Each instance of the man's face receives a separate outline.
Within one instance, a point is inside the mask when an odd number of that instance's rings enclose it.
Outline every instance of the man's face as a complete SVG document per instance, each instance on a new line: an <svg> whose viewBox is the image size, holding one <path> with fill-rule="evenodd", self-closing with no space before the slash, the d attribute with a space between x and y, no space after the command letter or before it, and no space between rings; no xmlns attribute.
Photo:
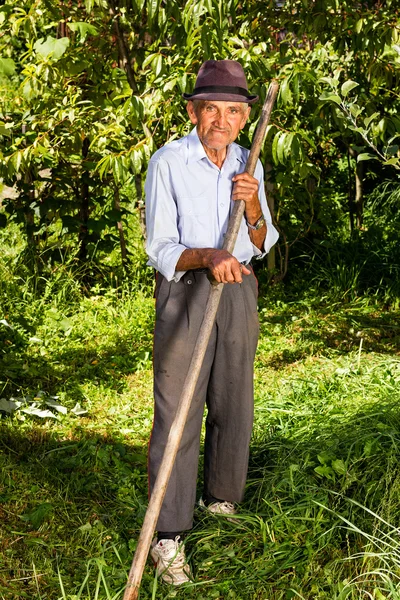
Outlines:
<svg viewBox="0 0 400 600"><path fill-rule="evenodd" d="M250 113L250 107L246 104L238 102L206 100L196 102L188 101L187 109L191 122L197 126L197 133L203 145L212 150L221 150L226 147L236 139L240 131L244 126Z"/></svg>

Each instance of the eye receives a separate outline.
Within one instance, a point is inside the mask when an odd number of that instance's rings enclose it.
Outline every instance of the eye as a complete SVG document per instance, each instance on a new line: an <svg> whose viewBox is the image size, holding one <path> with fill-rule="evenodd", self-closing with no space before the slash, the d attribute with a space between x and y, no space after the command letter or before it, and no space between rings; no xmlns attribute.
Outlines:
<svg viewBox="0 0 400 600"><path fill-rule="evenodd" d="M216 109L217 108L213 105L207 105L206 107L206 111L209 112L214 112Z"/></svg>

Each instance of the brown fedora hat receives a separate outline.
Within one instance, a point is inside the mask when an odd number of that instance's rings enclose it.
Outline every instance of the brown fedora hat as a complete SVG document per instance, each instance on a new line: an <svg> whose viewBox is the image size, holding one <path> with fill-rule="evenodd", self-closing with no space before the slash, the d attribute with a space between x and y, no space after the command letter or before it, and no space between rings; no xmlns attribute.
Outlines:
<svg viewBox="0 0 400 600"><path fill-rule="evenodd" d="M242 102L252 104L258 100L258 96L249 94L246 78L242 65L238 62L233 60L208 60L201 65L196 81L195 88L191 94L183 93L183 98L187 100L212 100Z"/></svg>

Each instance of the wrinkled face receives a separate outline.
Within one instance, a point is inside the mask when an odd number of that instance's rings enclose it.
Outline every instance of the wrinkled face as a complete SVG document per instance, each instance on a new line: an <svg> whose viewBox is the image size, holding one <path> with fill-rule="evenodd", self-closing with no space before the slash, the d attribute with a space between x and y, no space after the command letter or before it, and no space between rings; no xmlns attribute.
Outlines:
<svg viewBox="0 0 400 600"><path fill-rule="evenodd" d="M187 107L188 114L192 123L197 126L197 131L199 138L204 146L212 150L221 150L226 147L236 139L240 131L245 125L251 109L246 103L225 101L204 100L200 101L189 101Z"/></svg>

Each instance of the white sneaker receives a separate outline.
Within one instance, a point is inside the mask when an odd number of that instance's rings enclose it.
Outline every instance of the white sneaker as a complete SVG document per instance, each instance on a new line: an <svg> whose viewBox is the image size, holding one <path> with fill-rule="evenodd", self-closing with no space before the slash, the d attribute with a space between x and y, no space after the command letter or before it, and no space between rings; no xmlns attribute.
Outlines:
<svg viewBox="0 0 400 600"><path fill-rule="evenodd" d="M150 554L155 564L158 576L166 583L174 585L180 585L190 581L191 573L190 567L186 561L184 544L178 535L175 540L169 539L154 540L151 547Z"/></svg>
<svg viewBox="0 0 400 600"><path fill-rule="evenodd" d="M237 511L233 503L226 501L217 501L207 505L206 506L202 498L200 498L199 502L199 506L205 509L211 513L218 516L223 516L232 517L227 519L231 522L237 522L234 517L237 513Z"/></svg>

